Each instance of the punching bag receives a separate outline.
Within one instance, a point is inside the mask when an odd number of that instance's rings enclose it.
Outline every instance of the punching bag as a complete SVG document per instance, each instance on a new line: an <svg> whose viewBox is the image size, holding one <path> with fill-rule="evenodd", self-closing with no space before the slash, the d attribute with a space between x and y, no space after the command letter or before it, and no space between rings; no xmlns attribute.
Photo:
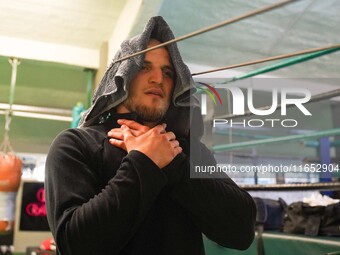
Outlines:
<svg viewBox="0 0 340 255"><path fill-rule="evenodd" d="M15 204L16 194L18 190L20 184L21 178L21 172L22 162L18 157L11 153L1 154L0 152L0 232L4 232L13 229L13 225L15 216Z"/></svg>

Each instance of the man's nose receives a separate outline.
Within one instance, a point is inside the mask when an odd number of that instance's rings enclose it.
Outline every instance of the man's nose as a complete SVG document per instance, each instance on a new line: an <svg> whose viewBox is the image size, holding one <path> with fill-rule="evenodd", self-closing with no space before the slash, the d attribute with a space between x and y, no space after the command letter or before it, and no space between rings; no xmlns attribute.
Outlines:
<svg viewBox="0 0 340 255"><path fill-rule="evenodd" d="M152 69L150 73L149 81L152 83L161 84L163 81L163 71L160 69Z"/></svg>

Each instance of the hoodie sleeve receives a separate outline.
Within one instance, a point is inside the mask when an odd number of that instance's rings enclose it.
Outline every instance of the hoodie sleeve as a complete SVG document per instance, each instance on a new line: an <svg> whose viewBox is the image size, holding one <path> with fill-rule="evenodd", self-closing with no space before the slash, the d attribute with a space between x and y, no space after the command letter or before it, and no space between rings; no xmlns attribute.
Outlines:
<svg viewBox="0 0 340 255"><path fill-rule="evenodd" d="M95 143L88 137L81 137L79 132L71 130L65 132L56 138L49 151L46 164L46 177L45 184L48 219L50 227L57 244L59 254L63 255L70 254L74 255L99 254L118 254L122 248L131 238L148 212L156 197L167 182L167 177L148 157L137 151L132 151L124 157L116 175L103 187L98 181L100 161L95 161L101 152L98 148L93 148Z"/></svg>
<svg viewBox="0 0 340 255"><path fill-rule="evenodd" d="M216 166L216 162L210 151L202 144L199 142L194 146L199 155L195 154L195 159L190 159L186 156L182 157L182 162L179 167L166 169L166 172L169 176L169 180L173 181L172 188L170 193L170 197L179 203L184 209L202 232L210 239L225 247L243 250L248 248L252 242L254 237L254 229L256 213L256 208L253 199L247 192L240 188L226 175L222 178L216 178L204 176L206 178L190 178L190 171L194 171L194 166ZM176 176L176 181L173 182L174 176Z"/></svg>

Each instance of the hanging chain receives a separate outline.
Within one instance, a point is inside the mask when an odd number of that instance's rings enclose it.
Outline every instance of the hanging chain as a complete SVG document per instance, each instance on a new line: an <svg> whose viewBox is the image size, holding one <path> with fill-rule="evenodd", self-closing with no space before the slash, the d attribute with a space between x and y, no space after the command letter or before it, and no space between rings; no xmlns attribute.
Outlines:
<svg viewBox="0 0 340 255"><path fill-rule="evenodd" d="M11 82L9 100L9 108L6 112L5 123L5 129L3 141L0 146L0 154L2 151L5 155L9 152L13 152L13 149L10 143L9 134L12 117L13 114L12 107L14 100L14 93L16 81L17 71L17 67L20 63L20 61L16 58L10 58L9 61L12 67L12 71Z"/></svg>
<svg viewBox="0 0 340 255"><path fill-rule="evenodd" d="M12 118L12 112L8 110L5 115L5 129L3 141L0 146L0 152L2 152L5 154L7 154L9 152L13 152L13 149L10 143L9 134L10 129L10 125Z"/></svg>

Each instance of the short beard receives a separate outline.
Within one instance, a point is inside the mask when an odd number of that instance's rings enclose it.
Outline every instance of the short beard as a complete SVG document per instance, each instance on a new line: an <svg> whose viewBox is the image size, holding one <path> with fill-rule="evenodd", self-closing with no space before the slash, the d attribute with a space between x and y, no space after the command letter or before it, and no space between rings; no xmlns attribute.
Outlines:
<svg viewBox="0 0 340 255"><path fill-rule="evenodd" d="M162 109L150 108L143 105L134 105L132 101L129 97L123 104L130 112L134 112L146 122L151 122L158 123L162 120L165 115L167 111L169 106L165 107Z"/></svg>

